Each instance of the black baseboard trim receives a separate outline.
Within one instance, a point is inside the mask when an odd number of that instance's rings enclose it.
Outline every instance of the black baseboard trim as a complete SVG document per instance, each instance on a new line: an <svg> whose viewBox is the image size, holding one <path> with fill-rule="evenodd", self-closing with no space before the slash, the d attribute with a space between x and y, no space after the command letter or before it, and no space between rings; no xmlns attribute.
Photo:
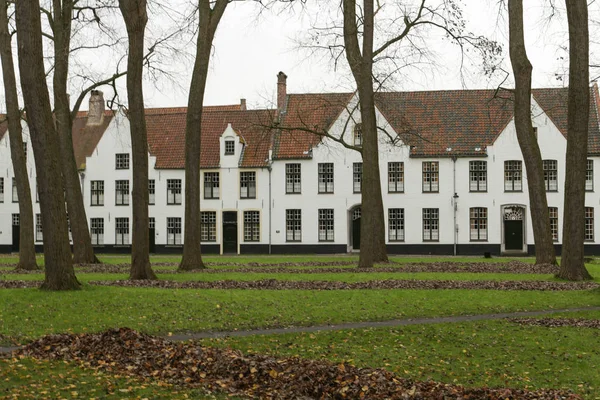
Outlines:
<svg viewBox="0 0 600 400"><path fill-rule="evenodd" d="M284 245L272 245L271 248L272 254L332 254L347 253L347 245L331 244L286 244ZM267 246L267 253L268 251L268 244Z"/></svg>

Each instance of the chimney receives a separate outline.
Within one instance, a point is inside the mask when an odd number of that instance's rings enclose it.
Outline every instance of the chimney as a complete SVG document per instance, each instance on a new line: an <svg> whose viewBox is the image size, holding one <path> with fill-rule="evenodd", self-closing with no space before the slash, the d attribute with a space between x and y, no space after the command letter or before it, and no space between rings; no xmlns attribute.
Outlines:
<svg viewBox="0 0 600 400"><path fill-rule="evenodd" d="M246 99L245 98L241 98L243 99L240 99L240 110L242 111L246 111L247 109L246 103Z"/></svg>
<svg viewBox="0 0 600 400"><path fill-rule="evenodd" d="M90 95L88 116L87 125L98 125L102 124L104 116L104 103L103 92L98 90L92 90Z"/></svg>
<svg viewBox="0 0 600 400"><path fill-rule="evenodd" d="M287 76L284 72L279 72L277 76L277 110L279 114L285 111L287 93L287 89L286 84Z"/></svg>

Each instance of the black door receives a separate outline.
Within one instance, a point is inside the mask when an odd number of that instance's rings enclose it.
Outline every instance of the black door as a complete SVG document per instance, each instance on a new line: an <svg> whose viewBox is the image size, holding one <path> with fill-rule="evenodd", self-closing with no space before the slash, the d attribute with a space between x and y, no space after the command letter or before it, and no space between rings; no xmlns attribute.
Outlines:
<svg viewBox="0 0 600 400"><path fill-rule="evenodd" d="M233 211L223 213L223 253L232 253L237 254L238 240L237 217L237 212Z"/></svg>
<svg viewBox="0 0 600 400"><path fill-rule="evenodd" d="M12 251L15 252L19 252L20 250L20 223L19 214L13 214L12 217Z"/></svg>
<svg viewBox="0 0 600 400"><path fill-rule="evenodd" d="M359 250L360 248L360 237L361 223L361 219L360 217L352 220L352 244L353 250Z"/></svg>
<svg viewBox="0 0 600 400"><path fill-rule="evenodd" d="M149 252L151 253L155 253L155 228L149 228Z"/></svg>
<svg viewBox="0 0 600 400"><path fill-rule="evenodd" d="M523 221L519 220L504 220L504 230L505 250L523 250Z"/></svg>

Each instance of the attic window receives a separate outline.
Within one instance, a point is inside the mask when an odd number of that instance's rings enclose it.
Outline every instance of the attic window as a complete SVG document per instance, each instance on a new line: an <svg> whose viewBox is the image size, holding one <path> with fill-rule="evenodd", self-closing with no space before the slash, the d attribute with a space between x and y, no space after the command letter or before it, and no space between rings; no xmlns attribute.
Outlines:
<svg viewBox="0 0 600 400"><path fill-rule="evenodd" d="M357 123L354 128L353 143L356 146L362 146L362 123Z"/></svg>
<svg viewBox="0 0 600 400"><path fill-rule="evenodd" d="M235 142L232 140L226 140L225 143L225 155L234 155L235 151Z"/></svg>

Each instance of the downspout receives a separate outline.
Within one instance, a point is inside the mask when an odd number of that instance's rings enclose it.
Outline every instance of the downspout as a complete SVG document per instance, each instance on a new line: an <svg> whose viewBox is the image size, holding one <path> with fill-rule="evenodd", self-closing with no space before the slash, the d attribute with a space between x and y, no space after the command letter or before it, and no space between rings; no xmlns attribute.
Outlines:
<svg viewBox="0 0 600 400"><path fill-rule="evenodd" d="M269 237L268 246L268 254L271 255L272 253L272 150L269 150L268 171L268 175L269 177L268 182L269 188L268 197L269 201L268 212Z"/></svg>
<svg viewBox="0 0 600 400"><path fill-rule="evenodd" d="M452 202L453 206L453 212L454 222L453 226L454 230L453 251L453 255L456 256L457 254L458 229L457 220L457 204L459 196L456 191L456 165L457 157L452 155L453 167L453 193L454 193Z"/></svg>

